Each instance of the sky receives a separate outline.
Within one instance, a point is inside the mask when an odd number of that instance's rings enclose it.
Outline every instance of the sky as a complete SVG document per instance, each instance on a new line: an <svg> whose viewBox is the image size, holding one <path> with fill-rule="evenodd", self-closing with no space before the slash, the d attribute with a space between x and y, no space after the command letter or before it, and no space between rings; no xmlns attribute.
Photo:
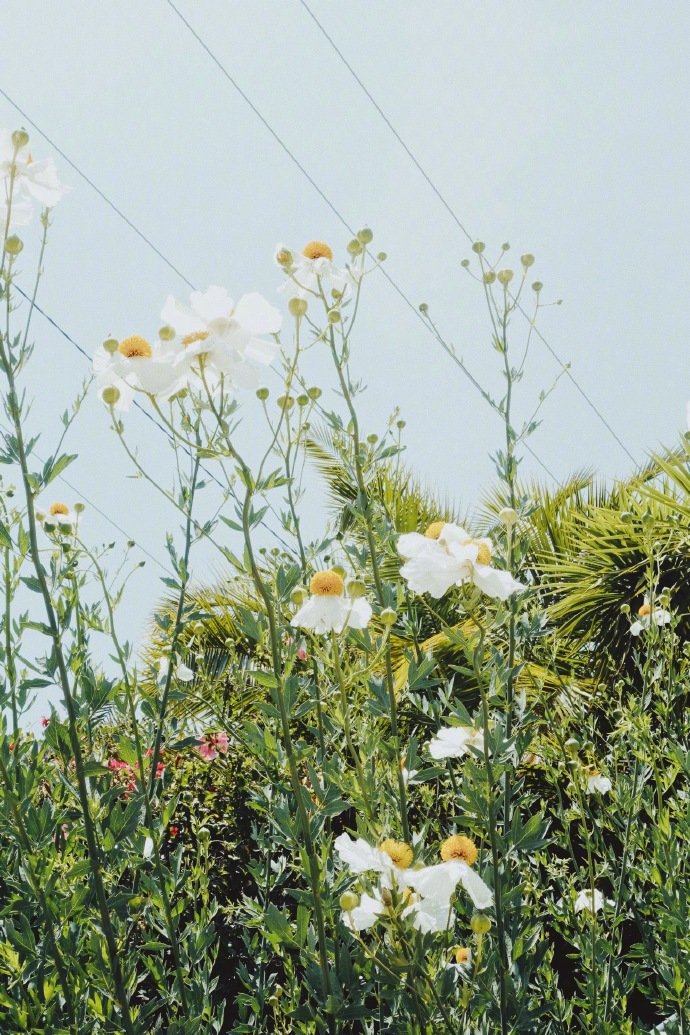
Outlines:
<svg viewBox="0 0 690 1035"><path fill-rule="evenodd" d="M484 240L490 255L510 241L505 264L516 266L523 251L535 254L534 277L545 283L540 310L538 328L626 447L619 445L572 382L561 377L530 446L557 479L590 467L605 479L624 475L653 449L677 440L690 394L686 339L690 168L687 103L690 92L690 10L685 2L508 2L352 0L347 4L308 0L313 11L473 239ZM0 86L195 287L222 284L234 298L254 289L281 305L273 253L278 241L297 248L312 239L326 240L342 257L350 233L165 0L121 0L117 5L71 0L6 0ZM178 9L351 228L372 227L375 249L387 252L386 270L412 304L410 308L379 274L369 279L353 351L353 367L369 389L359 402L364 430L380 432L394 404L406 421L406 459L416 476L471 510L493 479L491 453L499 445L501 427L473 386L449 360L412 310L425 301L441 332L481 383L498 391L501 383L481 291L459 264L472 254L467 240L299 0L175 0ZM55 210L38 304L89 354L108 335L156 334L162 302L171 293L184 300L188 286L0 95L0 126L28 128L35 158L54 154L62 179L74 188ZM132 473L93 393L83 405L66 445L80 454L59 494L87 501L84 530L95 543L125 538L92 508L95 504L135 542L165 565L164 532L178 525L167 503ZM59 420L90 366L50 323L36 315L32 419L47 453ZM152 559L131 582L121 619L125 635L140 641L162 587ZM545 345L534 340L517 407L525 415L562 370ZM171 468L164 440L138 413L128 417L128 434L157 475L167 479ZM200 581L219 575L218 555L206 546L198 550L193 571ZM306 504L315 531L322 517L323 499L315 481ZM245 432L263 434L251 396L243 401ZM313 356L314 381L326 389L331 380L325 357ZM524 341L528 322L516 316L513 327L516 348ZM523 471L549 481L535 459L526 456ZM24 284L30 279L31 240L26 242Z"/></svg>

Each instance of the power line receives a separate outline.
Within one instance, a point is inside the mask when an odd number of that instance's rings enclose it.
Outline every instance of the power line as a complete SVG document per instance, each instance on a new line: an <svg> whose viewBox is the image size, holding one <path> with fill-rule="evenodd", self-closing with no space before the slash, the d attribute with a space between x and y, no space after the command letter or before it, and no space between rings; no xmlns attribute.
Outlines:
<svg viewBox="0 0 690 1035"><path fill-rule="evenodd" d="M275 130L232 75L171 0L166 0L169 6L206 53L222 74L239 94L285 153L297 167L340 222L353 237L356 233L342 214ZM436 332L431 332L473 385L485 396L484 389L447 342ZM418 309L383 266L379 266L380 271L391 286L421 322L426 330L430 329ZM550 477L556 480L555 476L533 451L530 447L526 446L527 451L534 457Z"/></svg>
<svg viewBox="0 0 690 1035"><path fill-rule="evenodd" d="M194 284L165 255L153 242L96 184L30 117L0 86L0 95L6 99L19 113L48 143L61 157L98 195L156 254L185 284L194 290Z"/></svg>
<svg viewBox="0 0 690 1035"><path fill-rule="evenodd" d="M457 226L471 244L475 241L453 208L431 178L350 63L305 0L298 0L365 94L384 122ZM545 337L533 323L530 316L518 301L517 308L531 324L536 335L562 369L577 390L631 461L637 465L635 458L604 415L575 378L569 367L550 344Z"/></svg>

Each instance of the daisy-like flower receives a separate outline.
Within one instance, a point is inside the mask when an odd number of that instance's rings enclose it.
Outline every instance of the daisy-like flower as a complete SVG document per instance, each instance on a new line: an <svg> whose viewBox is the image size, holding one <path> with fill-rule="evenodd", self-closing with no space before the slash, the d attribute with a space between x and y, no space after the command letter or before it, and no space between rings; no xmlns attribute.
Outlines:
<svg viewBox="0 0 690 1035"><path fill-rule="evenodd" d="M4 182L4 188L0 193L0 206L4 207L3 226L7 218L8 193L10 180L14 171L14 181L11 216L11 223L18 225L24 225L30 221L33 213L33 205L35 201L43 208L51 208L62 198L69 188L60 183L53 158L34 161L30 152L28 135L23 131L12 131L4 129L0 131L0 177Z"/></svg>
<svg viewBox="0 0 690 1035"><path fill-rule="evenodd" d="M440 759L456 757L461 757L471 752L471 748L484 752L484 732L473 727L463 726L441 728L428 744L429 752L434 759Z"/></svg>
<svg viewBox="0 0 690 1035"><path fill-rule="evenodd" d="M631 635L635 636L639 636L643 630L648 630L651 625L662 626L669 624L671 620L671 616L670 612L662 608L652 608L649 597L645 595L644 602L638 610L638 619L631 625L630 630Z"/></svg>
<svg viewBox="0 0 690 1035"><path fill-rule="evenodd" d="M183 682L189 682L193 681L195 674L193 670L182 662L180 662L175 666L174 675L177 680ZM158 677L160 683L166 680L169 670L169 658L161 658L159 662L158 671Z"/></svg>
<svg viewBox="0 0 690 1035"><path fill-rule="evenodd" d="M605 796L612 788L612 783L610 779L604 776L593 766L589 766L587 772L587 781L586 792L589 794L598 793Z"/></svg>
<svg viewBox="0 0 690 1035"><path fill-rule="evenodd" d="M433 522L424 534L409 533L399 536L397 550L405 562L399 571L414 593L427 593L435 597L442 597L451 586L472 582L485 594L503 600L526 587L516 581L509 572L492 567L493 543L487 538L474 538L463 528L452 523Z"/></svg>
<svg viewBox="0 0 690 1035"><path fill-rule="evenodd" d="M576 913L586 910L593 913L600 911L610 900L605 899L603 895L598 889L594 889L594 893L589 889L583 889L577 896L574 903L574 909Z"/></svg>
<svg viewBox="0 0 690 1035"><path fill-rule="evenodd" d="M276 261L288 274L288 278L279 289L280 293L285 293L289 299L295 298L304 299L310 294L319 294L320 287L327 296L334 290L345 298L355 284L355 279L348 270L336 266L333 261L333 251L327 243L320 241L310 241L303 249L301 253L294 252L282 245L277 246L275 255Z"/></svg>
<svg viewBox="0 0 690 1035"><path fill-rule="evenodd" d="M175 365L174 358L158 340L154 346L141 335L132 335L119 342L111 339L98 349L94 355L93 366L97 385L102 399L108 404L109 400L107 389L116 388L120 394L114 404L116 409L128 410L137 391L151 396L162 402L168 400L185 386L187 381L187 370Z"/></svg>
<svg viewBox="0 0 690 1035"><path fill-rule="evenodd" d="M355 928L359 930L374 923L393 903L391 892L397 893L403 906L401 916L410 918L414 926L424 933L446 930L455 918L450 901L458 885L462 884L477 908L486 909L494 902L492 892L484 882L470 867L476 859L476 848L469 838L449 838L442 847L442 863L430 866L413 867L414 851L408 843L385 839L377 849L361 838L354 840L345 832L335 840L335 848L341 860L355 874L374 872L378 874L378 886L367 900L364 911L355 915L346 911L343 918L347 927L362 923Z"/></svg>
<svg viewBox="0 0 690 1035"><path fill-rule="evenodd" d="M201 757L208 761L215 759L219 754L223 754L227 752L229 747L229 739L226 733L221 731L220 733L205 734L199 743L197 749Z"/></svg>
<svg viewBox="0 0 690 1035"><path fill-rule="evenodd" d="M270 365L279 353L279 345L265 336L279 333L282 323L282 314L258 293L245 294L236 305L223 287L211 286L204 292L192 291L189 306L184 306L169 295L160 314L164 323L175 331L176 337L168 346L177 368L199 371L201 362L212 379L221 377L232 386L251 389L259 386L259 367Z"/></svg>
<svg viewBox="0 0 690 1035"><path fill-rule="evenodd" d="M353 598L346 595L344 581L339 572L332 570L325 570L315 573L310 582L310 597L299 609L292 618L291 624L296 627L307 629L319 634L326 634L332 632L341 633L345 628L362 629L366 628L372 616L372 607L363 596Z"/></svg>
<svg viewBox="0 0 690 1035"><path fill-rule="evenodd" d="M64 502L56 501L49 506L47 512L36 510L36 517L42 524L45 531L49 532L57 530L66 533L73 531L76 527L78 523L78 514Z"/></svg>

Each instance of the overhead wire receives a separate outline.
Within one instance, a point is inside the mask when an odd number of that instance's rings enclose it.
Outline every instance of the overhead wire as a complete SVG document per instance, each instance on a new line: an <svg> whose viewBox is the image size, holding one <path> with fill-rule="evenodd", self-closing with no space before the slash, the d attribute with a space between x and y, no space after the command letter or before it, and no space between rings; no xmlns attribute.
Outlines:
<svg viewBox="0 0 690 1035"><path fill-rule="evenodd" d="M448 213L453 221L471 244L478 240L472 236L456 212L398 131L332 37L312 10L306 0L299 0L299 2L352 76L416 168ZM637 464L636 459L606 417L572 373L570 367L555 350L518 301L517 307L519 312L531 323L534 333L546 348L579 393L617 443L633 463Z"/></svg>

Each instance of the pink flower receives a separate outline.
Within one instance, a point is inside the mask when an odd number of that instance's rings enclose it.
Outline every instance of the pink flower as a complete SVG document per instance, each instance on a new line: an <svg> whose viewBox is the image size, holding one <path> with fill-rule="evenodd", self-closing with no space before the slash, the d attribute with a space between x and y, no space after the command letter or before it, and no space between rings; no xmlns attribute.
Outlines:
<svg viewBox="0 0 690 1035"><path fill-rule="evenodd" d="M49 726L50 720L47 716L42 716L40 721L43 729L47 728Z"/></svg>
<svg viewBox="0 0 690 1035"><path fill-rule="evenodd" d="M306 648L300 647L296 654L298 660L303 661L307 661L308 654Z"/></svg>
<svg viewBox="0 0 690 1035"><path fill-rule="evenodd" d="M197 749L202 758L208 761L215 759L219 753L223 753L227 752L229 745L229 740L226 732L220 732L215 734L205 734L199 743Z"/></svg>

